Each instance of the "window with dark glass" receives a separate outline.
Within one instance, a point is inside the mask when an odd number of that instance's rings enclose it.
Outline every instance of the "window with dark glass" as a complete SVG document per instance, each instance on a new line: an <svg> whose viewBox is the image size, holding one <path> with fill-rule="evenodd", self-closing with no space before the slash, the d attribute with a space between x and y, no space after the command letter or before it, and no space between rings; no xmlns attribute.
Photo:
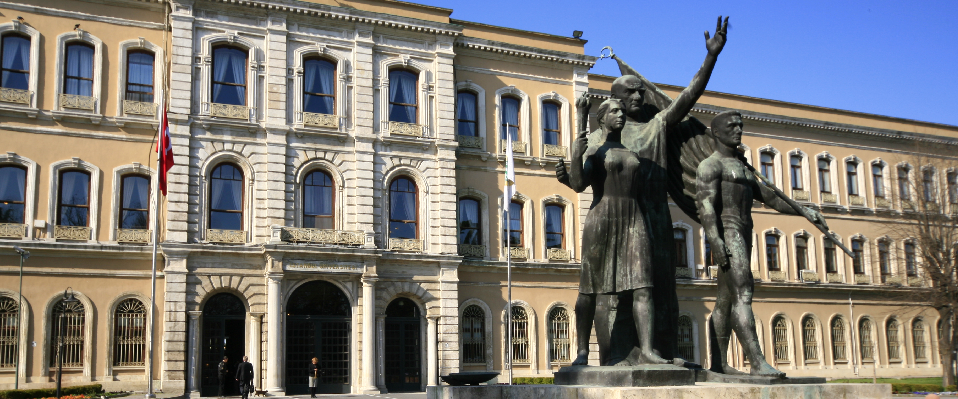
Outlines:
<svg viewBox="0 0 958 399"><path fill-rule="evenodd" d="M125 99L133 101L152 103L154 100L154 53L143 51L130 51L128 55L127 80L126 84Z"/></svg>
<svg viewBox="0 0 958 399"><path fill-rule="evenodd" d="M710 243L706 240L704 243L704 258L705 266L714 266L715 264L712 251L711 248Z"/></svg>
<svg viewBox="0 0 958 399"><path fill-rule="evenodd" d="M958 204L958 173L954 172L949 172L946 177L949 203L954 204Z"/></svg>
<svg viewBox="0 0 958 399"><path fill-rule="evenodd" d="M511 202L509 206L509 220L503 223L503 244L506 244L507 237L509 241L508 245L512 247L522 247L523 234L523 225L522 220L523 204L516 202Z"/></svg>
<svg viewBox="0 0 958 399"><path fill-rule="evenodd" d="M559 111L560 107L558 104L550 102L545 102L542 107L543 117L543 143L550 145L560 145Z"/></svg>
<svg viewBox="0 0 958 399"><path fill-rule="evenodd" d="M61 172L58 202L58 224L64 226L89 226L90 207L89 205L90 183L90 176L87 172L71 170Z"/></svg>
<svg viewBox="0 0 958 399"><path fill-rule="evenodd" d="M547 205L545 209L546 213L545 216L546 248L552 248L561 249L564 245L564 236L563 207L558 205Z"/></svg>
<svg viewBox="0 0 958 399"><path fill-rule="evenodd" d="M928 203L936 202L935 194L934 179L934 172L931 170L923 170L923 189L924 201Z"/></svg>
<svg viewBox="0 0 958 399"><path fill-rule="evenodd" d="M88 44L80 42L72 43L66 45L66 52L64 82L63 89L65 94L77 95L91 97L93 92L94 48Z"/></svg>
<svg viewBox="0 0 958 399"><path fill-rule="evenodd" d="M243 206L244 200L243 189L244 177L240 168L232 164L223 164L216 167L212 172L210 194L210 229L243 230Z"/></svg>
<svg viewBox="0 0 958 399"><path fill-rule="evenodd" d="M829 160L825 159L818 159L818 170L819 184L821 192L826 193L831 193L830 164Z"/></svg>
<svg viewBox="0 0 958 399"><path fill-rule="evenodd" d="M30 38L14 34L8 34L3 36L0 42L0 87L14 89L25 90L29 90L30 48Z"/></svg>
<svg viewBox="0 0 958 399"><path fill-rule="evenodd" d="M478 137L478 128L477 119L478 111L477 96L473 92L467 91L460 91L457 95L457 135Z"/></svg>
<svg viewBox="0 0 958 399"><path fill-rule="evenodd" d="M911 199L909 183L909 172L907 168L898 168L898 177L900 197L903 200L909 200Z"/></svg>
<svg viewBox="0 0 958 399"><path fill-rule="evenodd" d="M469 198L462 198L459 202L459 243L469 245L481 245L480 208L480 202L475 199Z"/></svg>
<svg viewBox="0 0 958 399"><path fill-rule="evenodd" d="M325 59L319 58L307 58L303 64L303 82L304 86L303 101L303 112L335 115L335 98L336 68L335 64Z"/></svg>
<svg viewBox="0 0 958 399"><path fill-rule="evenodd" d="M905 259L906 273L909 276L917 276L917 263L915 245L914 243L909 242L904 244Z"/></svg>
<svg viewBox="0 0 958 399"><path fill-rule="evenodd" d="M766 260L769 270L776 271L780 270L779 257L779 237L775 235L769 234L766 237Z"/></svg>
<svg viewBox="0 0 958 399"><path fill-rule="evenodd" d="M875 197L880 198L884 198L885 195L884 190L883 169L881 165L872 165L872 172L874 193Z"/></svg>
<svg viewBox="0 0 958 399"><path fill-rule="evenodd" d="M689 266L687 252L687 234L686 230L677 228L673 229L674 253L673 260L674 258L674 266L678 268L686 268Z"/></svg>
<svg viewBox="0 0 958 399"><path fill-rule="evenodd" d="M826 273L837 273L837 262L835 245L831 240L825 239L823 242L824 254L824 258Z"/></svg>
<svg viewBox="0 0 958 399"><path fill-rule="evenodd" d="M766 152L762 152L760 158L761 168L761 172L763 176L773 183L775 182L774 173L774 154Z"/></svg>
<svg viewBox="0 0 958 399"><path fill-rule="evenodd" d="M846 164L847 174L847 184L848 194L854 196L859 195L858 186L857 173L857 169L858 165L854 163L850 162Z"/></svg>
<svg viewBox="0 0 958 399"><path fill-rule="evenodd" d="M417 187L413 181L404 177L399 177L392 181L390 188L390 203L389 236L391 238L414 239L418 237L418 208Z"/></svg>
<svg viewBox="0 0 958 399"><path fill-rule="evenodd" d="M808 270L808 254L807 238L803 236L795 236L796 256L796 262L797 270Z"/></svg>
<svg viewBox="0 0 958 399"><path fill-rule="evenodd" d="M501 99L501 119L500 123L501 127L500 132L500 138L504 140L511 136L512 141L518 141L519 137L519 112L520 100L513 97L503 96Z"/></svg>
<svg viewBox="0 0 958 399"><path fill-rule="evenodd" d="M864 247L864 242L860 240L854 240L852 241L853 263L854 274L864 274L864 259L863 255Z"/></svg>
<svg viewBox="0 0 958 399"><path fill-rule="evenodd" d="M797 190L803 190L803 182L801 170L802 157L797 155L792 155L790 159L791 181L792 189Z"/></svg>
<svg viewBox="0 0 958 399"><path fill-rule="evenodd" d="M405 70L398 69L389 71L389 121L412 123L417 123L417 89L418 79L417 75L412 72Z"/></svg>
<svg viewBox="0 0 958 399"><path fill-rule="evenodd" d="M26 169L17 166L5 165L0 167L0 223L8 223L21 224L25 223L25 191Z"/></svg>
<svg viewBox="0 0 958 399"><path fill-rule="evenodd" d="M121 200L119 224L118 228L125 229L149 229L150 183L150 178L142 175L127 175L122 178L121 185Z"/></svg>
<svg viewBox="0 0 958 399"><path fill-rule="evenodd" d="M882 241L878 243L878 250L880 271L882 275L890 275L891 273L890 256L888 243Z"/></svg>
<svg viewBox="0 0 958 399"><path fill-rule="evenodd" d="M214 48L213 53L212 74L211 97L213 103L235 105L241 106L246 105L247 95L247 66L248 52L238 48L225 46Z"/></svg>
<svg viewBox="0 0 958 399"><path fill-rule="evenodd" d="M333 214L334 204L334 185L330 175L322 171L317 170L309 173L304 180L303 187L303 228L328 229L334 229L334 218Z"/></svg>

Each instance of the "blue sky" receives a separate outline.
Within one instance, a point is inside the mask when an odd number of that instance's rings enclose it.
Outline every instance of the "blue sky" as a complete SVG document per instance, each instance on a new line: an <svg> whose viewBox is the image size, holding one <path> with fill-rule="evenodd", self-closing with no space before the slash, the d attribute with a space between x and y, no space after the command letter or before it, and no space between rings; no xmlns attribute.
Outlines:
<svg viewBox="0 0 958 399"><path fill-rule="evenodd" d="M714 33L717 15L731 15L728 41L710 81L708 90L954 125L958 123L958 0L914 1L654 1L538 1L492 0L473 1L415 0L415 2L453 9L452 18L567 36L574 30L583 30L587 54L597 55L603 46L612 46L616 53L652 81L686 86L705 57L704 30ZM601 60L590 72L618 76L615 61Z"/></svg>

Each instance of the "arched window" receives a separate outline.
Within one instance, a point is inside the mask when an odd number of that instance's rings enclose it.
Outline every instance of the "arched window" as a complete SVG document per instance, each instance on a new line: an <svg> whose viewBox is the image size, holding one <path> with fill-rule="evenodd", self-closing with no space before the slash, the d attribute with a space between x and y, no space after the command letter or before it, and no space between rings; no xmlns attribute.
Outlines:
<svg viewBox="0 0 958 399"><path fill-rule="evenodd" d="M57 353L59 336L63 339L62 358L62 367L84 367L85 309L80 301L67 302L60 300L54 305L50 322L51 330L49 367L57 367Z"/></svg>
<svg viewBox="0 0 958 399"><path fill-rule="evenodd" d="M89 202L90 196L90 174L84 171L72 170L67 170L60 173L58 204L58 225L65 226L89 226L90 206Z"/></svg>
<svg viewBox="0 0 958 399"><path fill-rule="evenodd" d="M916 360L926 360L926 345L924 336L925 328L923 321L918 319L913 322L912 329L914 355Z"/></svg>
<svg viewBox="0 0 958 399"><path fill-rule="evenodd" d="M512 363L530 363L529 348L530 343L529 334L529 321L525 309L519 306L512 306L511 312L512 314Z"/></svg>
<svg viewBox="0 0 958 399"><path fill-rule="evenodd" d="M210 223L210 229L234 230L243 230L243 212L244 196L243 189L244 177L241 169L235 165L226 163L217 166L211 174L210 197L210 209L209 213Z"/></svg>
<svg viewBox="0 0 958 399"><path fill-rule="evenodd" d="M810 317L806 317L802 323L804 347L804 359L806 362L811 361L818 361L818 353L817 330L814 319Z"/></svg>
<svg viewBox="0 0 958 399"><path fill-rule="evenodd" d="M123 229L149 229L150 187L150 177L142 175L127 175L122 177L121 184L121 192L120 215L117 227Z"/></svg>
<svg viewBox="0 0 958 399"><path fill-rule="evenodd" d="M545 102L542 104L543 122L543 143L547 145L561 145L561 134L559 120L559 111L561 106L559 104L552 102Z"/></svg>
<svg viewBox="0 0 958 399"><path fill-rule="evenodd" d="M693 324L691 318L685 314L678 317L678 344L679 356L683 359L691 361L695 360L694 351Z"/></svg>
<svg viewBox="0 0 958 399"><path fill-rule="evenodd" d="M870 319L865 318L861 320L859 327L859 332L861 356L862 362L874 362L875 360L874 341L872 337L872 332L873 328Z"/></svg>
<svg viewBox="0 0 958 399"><path fill-rule="evenodd" d="M323 171L316 170L309 173L304 180L303 185L303 228L328 229L335 229L333 209L335 209L334 196L334 186L333 181L330 175Z"/></svg>
<svg viewBox="0 0 958 399"><path fill-rule="evenodd" d="M915 244L911 242L906 242L904 245L905 260L906 272L907 276L917 276L917 264Z"/></svg>
<svg viewBox="0 0 958 399"><path fill-rule="evenodd" d="M882 276L886 276L891 275L890 255L889 250L889 244L885 241L878 241L878 254L879 260L880 272Z"/></svg>
<svg viewBox="0 0 958 399"><path fill-rule="evenodd" d="M113 366L143 366L145 362L146 324L146 308L142 302L136 299L126 299L118 305L115 315Z"/></svg>
<svg viewBox="0 0 958 399"><path fill-rule="evenodd" d="M568 312L565 308L557 307L550 312L549 319L550 357L552 361L562 363L570 361L571 346L570 331L570 320Z"/></svg>
<svg viewBox="0 0 958 399"><path fill-rule="evenodd" d="M248 51L239 48L226 46L213 48L211 98L213 103L245 106L247 98L247 69Z"/></svg>
<svg viewBox="0 0 958 399"><path fill-rule="evenodd" d="M844 362L848 360L846 352L845 329L844 323L841 318L836 318L832 320L831 326L832 350L833 360L837 362Z"/></svg>
<svg viewBox="0 0 958 399"><path fill-rule="evenodd" d="M336 65L325 58L306 58L303 63L303 112L336 115L335 101L336 89Z"/></svg>
<svg viewBox="0 0 958 399"><path fill-rule="evenodd" d="M482 245L480 217L480 201L472 198L463 198L459 200L459 244L472 245Z"/></svg>
<svg viewBox="0 0 958 399"><path fill-rule="evenodd" d="M26 193L25 189L26 175L26 169L18 166L8 165L0 166L0 223L6 223L21 224L25 223L25 197Z"/></svg>
<svg viewBox="0 0 958 399"><path fill-rule="evenodd" d="M457 95L457 135L474 137L479 135L478 128L478 110L477 95L470 91L459 91Z"/></svg>
<svg viewBox="0 0 958 399"><path fill-rule="evenodd" d="M854 256L853 259L853 268L855 274L864 274L864 243L861 239L852 240L852 251Z"/></svg>
<svg viewBox="0 0 958 399"><path fill-rule="evenodd" d="M503 237L504 245L508 238L508 245L512 247L523 247L523 222L522 220L523 204L518 202L511 202L509 210L509 220L503 222Z"/></svg>
<svg viewBox="0 0 958 399"><path fill-rule="evenodd" d="M417 117L418 99L417 94L418 78L416 74L407 70L397 69L389 71L389 121L409 123L417 124Z"/></svg>
<svg viewBox="0 0 958 399"><path fill-rule="evenodd" d="M389 238L414 239L418 238L418 202L417 187L413 181L404 177L400 177L393 180L390 186L390 203Z"/></svg>
<svg viewBox="0 0 958 399"><path fill-rule="evenodd" d="M126 100L150 103L154 102L154 61L155 57L152 52L141 50L130 51L127 56L127 70L125 95L124 99Z"/></svg>
<svg viewBox="0 0 958 399"><path fill-rule="evenodd" d="M771 234L767 234L765 238L766 238L766 259L768 270L773 271L780 271L779 256L779 237L775 235Z"/></svg>
<svg viewBox="0 0 958 399"><path fill-rule="evenodd" d="M66 51L63 87L64 94L92 97L93 93L94 47L84 42L72 42L66 46Z"/></svg>
<svg viewBox="0 0 958 399"><path fill-rule="evenodd" d="M833 242L828 239L823 239L823 251L826 273L837 273L837 262L835 246Z"/></svg>
<svg viewBox="0 0 958 399"><path fill-rule="evenodd" d="M923 170L923 191L924 201L928 203L932 203L937 202L936 199L934 183L934 171L930 169Z"/></svg>
<svg viewBox="0 0 958 399"><path fill-rule="evenodd" d="M461 326L463 363L468 364L474 364L485 363L485 315L483 309L476 305L469 305L463 312L462 318L460 322Z"/></svg>
<svg viewBox="0 0 958 399"><path fill-rule="evenodd" d="M795 246L796 250L795 252L796 264L797 270L808 270L808 251L807 238L804 236L795 236Z"/></svg>
<svg viewBox="0 0 958 399"><path fill-rule="evenodd" d="M685 229L677 228L673 228L674 254L674 266L677 268L689 268L687 252L687 233Z"/></svg>
<svg viewBox="0 0 958 399"><path fill-rule="evenodd" d="M896 319L890 319L886 326L886 335L887 339L889 360L901 360L899 336L899 325Z"/></svg>
<svg viewBox="0 0 958 399"><path fill-rule="evenodd" d="M848 195L855 196L859 195L857 175L857 163L851 162L846 163L847 176L846 174L847 182Z"/></svg>
<svg viewBox="0 0 958 399"><path fill-rule="evenodd" d="M2 40L0 40L0 87L11 89L24 90L29 90L30 50L31 45L29 37L16 34L7 34L2 36Z"/></svg>
<svg viewBox="0 0 958 399"><path fill-rule="evenodd" d="M512 141L519 141L519 108L522 101L518 98L506 96L501 96L501 121L500 138L504 140L511 136Z"/></svg>
<svg viewBox="0 0 958 399"><path fill-rule="evenodd" d="M901 200L911 200L911 194L909 178L909 168L905 166L898 168L898 174L899 192Z"/></svg>
<svg viewBox="0 0 958 399"><path fill-rule="evenodd" d="M784 317L780 316L775 319L773 326L774 332L775 360L778 362L788 362L789 359L788 336L787 322Z"/></svg>
<svg viewBox="0 0 958 399"><path fill-rule="evenodd" d="M761 174L773 183L775 183L774 168L774 154L770 152L763 152L760 154L761 170Z"/></svg>
<svg viewBox="0 0 958 399"><path fill-rule="evenodd" d="M819 185L821 192L826 193L831 193L830 161L828 159L820 158L818 161L818 169Z"/></svg>
<svg viewBox="0 0 958 399"><path fill-rule="evenodd" d="M19 356L19 333L18 302L14 298L6 297L0 297L0 368L11 368L15 367Z"/></svg>
<svg viewBox="0 0 958 399"><path fill-rule="evenodd" d="M563 206L553 204L545 206L545 218L546 248L550 249L554 248L558 249L562 249L564 245L564 217Z"/></svg>
<svg viewBox="0 0 958 399"><path fill-rule="evenodd" d="M803 190L803 180L801 168L802 168L802 157L798 155L793 155L790 157L791 185L793 190Z"/></svg>
<svg viewBox="0 0 958 399"><path fill-rule="evenodd" d="M878 164L873 164L872 167L873 187L875 198L885 198L884 184L883 169L882 165Z"/></svg>

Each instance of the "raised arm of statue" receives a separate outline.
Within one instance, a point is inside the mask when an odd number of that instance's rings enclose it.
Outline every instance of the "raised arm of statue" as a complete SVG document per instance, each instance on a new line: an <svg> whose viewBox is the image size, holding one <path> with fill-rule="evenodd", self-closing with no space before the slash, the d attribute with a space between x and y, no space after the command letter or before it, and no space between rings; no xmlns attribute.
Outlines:
<svg viewBox="0 0 958 399"><path fill-rule="evenodd" d="M689 112L704 92L718 57L724 47L726 40L728 16L723 24L721 15L718 19L716 30L714 37L710 37L709 32L705 31L706 45L708 53L701 67L685 90L683 90L676 100L666 109L662 111L661 115L667 125L673 125L681 121Z"/></svg>
<svg viewBox="0 0 958 399"><path fill-rule="evenodd" d="M571 165L568 176L569 184L570 188L577 192L582 192L591 184L590 180L591 166L587 160L583 166L583 158L588 146L588 135L589 133L587 128L588 114L591 104L587 94L584 94L576 100L577 114L577 121L578 135L572 146L572 156Z"/></svg>

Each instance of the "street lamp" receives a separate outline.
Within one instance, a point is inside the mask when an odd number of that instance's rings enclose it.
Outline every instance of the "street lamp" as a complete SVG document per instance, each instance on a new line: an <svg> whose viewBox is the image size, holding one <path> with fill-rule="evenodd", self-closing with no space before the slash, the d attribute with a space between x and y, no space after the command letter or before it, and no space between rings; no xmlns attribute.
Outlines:
<svg viewBox="0 0 958 399"><path fill-rule="evenodd" d="M24 250L14 245L14 249L18 254L20 258L19 269L18 307L17 312L17 337L15 337L19 343L20 328L23 328L20 324L21 320L22 304L22 291L23 269L23 264L24 260L28 259L30 255L29 251ZM19 362L20 358L19 353L25 349L18 346L18 351L17 358L15 361L15 372L14 376L15 382L14 390L18 389L19 377Z"/></svg>
<svg viewBox="0 0 958 399"><path fill-rule="evenodd" d="M59 332L58 337L57 360L56 391L56 398L60 399L61 395L62 367L63 348L64 342L63 338L64 332L64 322L66 313L68 312L72 315L73 311L73 307L68 305L78 302L71 287L68 287L64 292L62 302L63 304L62 311L59 316Z"/></svg>

